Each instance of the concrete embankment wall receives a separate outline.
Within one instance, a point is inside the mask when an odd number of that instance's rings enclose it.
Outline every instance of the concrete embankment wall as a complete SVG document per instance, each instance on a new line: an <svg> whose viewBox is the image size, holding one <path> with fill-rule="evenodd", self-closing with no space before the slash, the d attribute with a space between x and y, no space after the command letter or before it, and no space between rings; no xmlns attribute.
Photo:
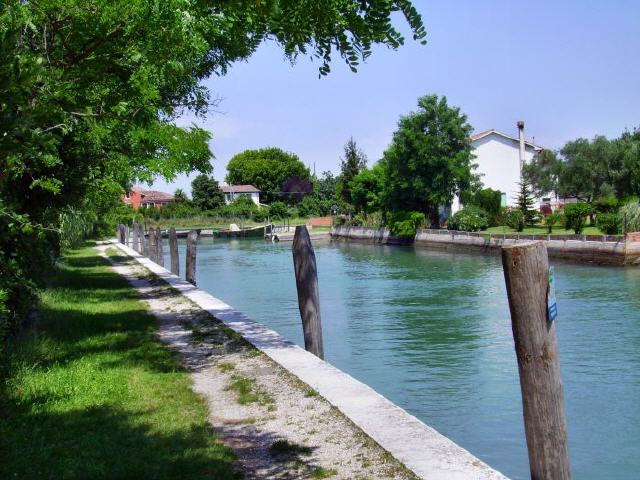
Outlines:
<svg viewBox="0 0 640 480"><path fill-rule="evenodd" d="M533 240L540 240L545 242L550 257L595 263L620 265L627 264L640 264L640 239L630 233L627 238L611 236L585 236L581 235L567 236L534 235L514 234L483 234L442 230L423 229L418 231L414 240L414 245L458 251L484 251L488 253L499 253L501 246L527 242ZM332 238L365 241L372 243L389 244L389 230L381 228L353 227L340 226L332 229Z"/></svg>

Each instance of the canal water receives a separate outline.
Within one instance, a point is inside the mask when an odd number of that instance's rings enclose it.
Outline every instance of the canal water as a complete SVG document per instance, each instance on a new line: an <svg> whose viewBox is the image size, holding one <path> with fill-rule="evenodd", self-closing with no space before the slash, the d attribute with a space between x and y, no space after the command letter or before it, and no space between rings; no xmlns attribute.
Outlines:
<svg viewBox="0 0 640 480"><path fill-rule="evenodd" d="M502 269L499 257L470 254L456 254L411 247L395 247L323 241L316 244L326 360L365 383L513 479L529 478L517 369ZM561 263L556 265L558 312L557 327L568 420L569 445L573 476L577 479L635 479L640 477L640 268L602 267ZM252 240L228 241L201 237L198 247L197 268L198 286L298 344L303 346L290 243L273 244ZM184 243L180 244L181 262L184 258Z"/></svg>

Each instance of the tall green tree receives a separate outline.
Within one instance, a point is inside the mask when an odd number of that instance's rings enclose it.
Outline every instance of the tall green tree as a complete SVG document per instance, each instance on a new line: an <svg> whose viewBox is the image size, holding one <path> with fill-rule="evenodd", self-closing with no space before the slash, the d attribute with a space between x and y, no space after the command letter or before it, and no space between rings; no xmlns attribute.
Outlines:
<svg viewBox="0 0 640 480"><path fill-rule="evenodd" d="M352 136L344 146L344 155L341 159L341 171L339 179L339 191L342 198L346 203L352 204L350 183L358 174L366 168L367 162L367 157L363 150L358 147Z"/></svg>
<svg viewBox="0 0 640 480"><path fill-rule="evenodd" d="M474 181L473 166L473 156L469 136L472 130L466 116L456 107L449 106L445 97L440 98L435 95L428 95L418 99L418 110L400 118L398 125L391 144L383 156L385 171L385 205L389 210L421 211L429 217L433 226L437 226L439 222L438 206L450 204L455 194L470 188Z"/></svg>
<svg viewBox="0 0 640 480"><path fill-rule="evenodd" d="M530 161L524 164L522 174L524 179L531 187L534 194L539 197L558 190L558 177L562 168L562 163L555 151L551 150L543 150Z"/></svg>
<svg viewBox="0 0 640 480"><path fill-rule="evenodd" d="M297 155L274 147L255 150L247 150L232 157L227 166L226 182L230 184L251 184L260 190L260 198L262 202L269 203L275 200L287 199L282 189L289 188L285 184L292 179L298 179L302 181L309 181L311 177L309 170L299 159Z"/></svg>
<svg viewBox="0 0 640 480"><path fill-rule="evenodd" d="M366 168L356 175L350 183L352 202L353 205L358 212L372 213L381 210L383 206L383 201L385 174L385 170L383 164L379 162L374 165L370 170Z"/></svg>
<svg viewBox="0 0 640 480"><path fill-rule="evenodd" d="M192 182L192 201L195 206L201 210L205 211L210 210L214 210L225 204L224 203L224 195L219 186L218 182L211 176L205 174L201 174L194 178Z"/></svg>
<svg viewBox="0 0 640 480"><path fill-rule="evenodd" d="M537 218L537 211L535 208L535 200L529 183L524 178L518 183L519 187L519 192L516 199L517 208L522 212L525 225L533 225Z"/></svg>

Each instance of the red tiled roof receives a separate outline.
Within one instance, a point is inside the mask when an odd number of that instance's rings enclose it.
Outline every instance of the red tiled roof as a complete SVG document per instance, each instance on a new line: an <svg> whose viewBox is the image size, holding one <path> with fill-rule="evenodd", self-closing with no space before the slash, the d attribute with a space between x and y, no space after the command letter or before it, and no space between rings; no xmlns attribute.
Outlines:
<svg viewBox="0 0 640 480"><path fill-rule="evenodd" d="M221 188L224 193L257 193L260 191L252 185L223 185Z"/></svg>
<svg viewBox="0 0 640 480"><path fill-rule="evenodd" d="M157 202L168 202L174 200L174 195L163 192L148 190L137 190L142 196L142 203Z"/></svg>

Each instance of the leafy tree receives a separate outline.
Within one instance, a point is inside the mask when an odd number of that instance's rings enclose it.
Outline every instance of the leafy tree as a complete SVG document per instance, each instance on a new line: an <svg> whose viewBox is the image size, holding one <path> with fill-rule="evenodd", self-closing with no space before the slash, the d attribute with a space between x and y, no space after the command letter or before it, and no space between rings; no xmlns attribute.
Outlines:
<svg viewBox="0 0 640 480"><path fill-rule="evenodd" d="M174 195L174 203L179 204L185 203L189 203L189 199L185 192L181 189L179 188L175 190Z"/></svg>
<svg viewBox="0 0 640 480"><path fill-rule="evenodd" d="M531 185L533 193L539 197L543 196L558 189L558 177L562 167L561 161L553 150L543 150L530 161L524 164L522 173L523 179Z"/></svg>
<svg viewBox="0 0 640 480"><path fill-rule="evenodd" d="M544 222L548 233L551 234L555 225L560 224L564 222L564 214L560 211L555 211L544 217Z"/></svg>
<svg viewBox="0 0 640 480"><path fill-rule="evenodd" d="M531 188L527 181L524 179L518 183L520 190L517 197L517 208L522 212L525 224L528 225L533 225L536 221L538 217L538 213L535 207L535 200L531 192Z"/></svg>
<svg viewBox="0 0 640 480"><path fill-rule="evenodd" d="M558 193L563 197L571 197L590 202L595 198L613 193L613 184L615 180L612 176L610 170L616 165L615 152L611 142L605 137L597 136L591 141L584 139L578 139L568 143L562 148L561 153L564 159L558 180Z"/></svg>
<svg viewBox="0 0 640 480"><path fill-rule="evenodd" d="M472 128L458 108L449 106L445 97L439 98L434 95L421 97L418 101L418 110L406 116L401 117L390 147L384 152L385 182L385 205L390 210L412 210L424 212L428 215L433 226L439 226L438 206L450 204L455 194L468 189L474 180L472 160L473 156L469 138Z"/></svg>
<svg viewBox="0 0 640 480"><path fill-rule="evenodd" d="M218 182L211 176L200 174L192 182L192 201L195 206L204 211L217 209L224 204L224 195L219 186Z"/></svg>
<svg viewBox="0 0 640 480"><path fill-rule="evenodd" d="M587 217L592 213L592 209L591 205L585 202L579 202L575 203L570 203L564 206L565 229L573 229L575 234L581 234L586 224Z"/></svg>
<svg viewBox="0 0 640 480"><path fill-rule="evenodd" d="M391 235L402 238L412 239L416 236L417 230L423 227L425 222L425 215L421 212L411 212L397 211L390 216L389 227Z"/></svg>
<svg viewBox="0 0 640 480"><path fill-rule="evenodd" d="M385 172L382 163L377 163L370 169L364 169L357 175L353 179L350 183L352 202L356 210L360 212L371 213L382 209L383 204L384 178Z"/></svg>
<svg viewBox="0 0 640 480"><path fill-rule="evenodd" d="M344 157L341 158L341 171L339 183L339 189L341 197L345 202L350 204L352 203L351 188L351 181L362 171L366 168L367 158L363 150L358 147L352 136L344 146Z"/></svg>
<svg viewBox="0 0 640 480"><path fill-rule="evenodd" d="M614 235L619 233L620 229L620 224L619 219L617 213L598 213L596 219L596 224L599 230L605 234L610 235Z"/></svg>
<svg viewBox="0 0 640 480"><path fill-rule="evenodd" d="M293 178L309 181L310 173L308 169L295 154L286 152L278 148L273 147L256 150L247 150L234 156L227 165L227 171L226 182L230 184L252 184L261 191L260 196L261 202L266 203L285 198L282 193L286 182Z"/></svg>
<svg viewBox="0 0 640 480"><path fill-rule="evenodd" d="M319 179L315 177L312 179L314 186L314 191L321 199L330 201L335 203L336 202L338 178L334 176L331 171L324 171Z"/></svg>

